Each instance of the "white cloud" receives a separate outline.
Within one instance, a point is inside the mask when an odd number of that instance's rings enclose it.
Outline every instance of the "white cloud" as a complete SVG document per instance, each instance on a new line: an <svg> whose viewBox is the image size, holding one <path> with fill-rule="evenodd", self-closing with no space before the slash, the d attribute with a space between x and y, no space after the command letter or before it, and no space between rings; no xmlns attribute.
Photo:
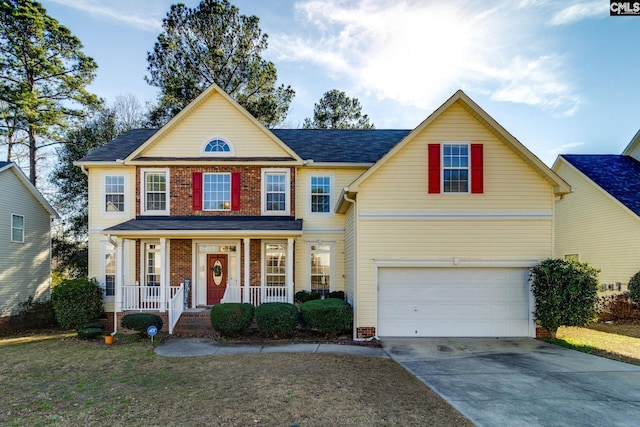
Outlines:
<svg viewBox="0 0 640 427"><path fill-rule="evenodd" d="M572 143L568 143L555 148L551 150L550 149L550 153L556 155L560 153L565 153L567 149L575 147L583 146L585 144L582 142L576 142Z"/></svg>
<svg viewBox="0 0 640 427"><path fill-rule="evenodd" d="M48 0L51 2L88 13L91 15L106 19L144 31L156 33L162 31L162 18L146 14L142 15L136 14L132 9L129 2L121 3L121 7L116 6L117 2L109 2L111 7L104 6L104 3L93 0L86 0L82 1L72 0Z"/></svg>
<svg viewBox="0 0 640 427"><path fill-rule="evenodd" d="M581 3L577 3L565 8L554 14L550 21L551 24L556 25L564 25L571 24L584 19L594 17L602 17L609 16L609 4L604 1L599 0L595 1Z"/></svg>
<svg viewBox="0 0 640 427"><path fill-rule="evenodd" d="M270 48L277 60L310 63L321 68L335 79L347 79L362 92L375 94L379 98L392 99L405 105L428 109L436 107L456 89L474 90L490 94L496 100L523 103L536 106L569 116L580 106L580 99L569 82L563 57L544 47L541 34L547 21L543 12L553 6L541 1L523 1L518 6L507 0L481 2L406 0L302 0L295 4L298 19L304 21L305 33L287 34L270 32Z"/></svg>

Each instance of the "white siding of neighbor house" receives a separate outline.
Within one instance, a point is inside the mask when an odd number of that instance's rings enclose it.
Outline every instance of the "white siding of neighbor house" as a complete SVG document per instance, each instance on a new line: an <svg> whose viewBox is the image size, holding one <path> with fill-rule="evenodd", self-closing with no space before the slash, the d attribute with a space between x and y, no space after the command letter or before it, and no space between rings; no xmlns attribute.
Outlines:
<svg viewBox="0 0 640 427"><path fill-rule="evenodd" d="M626 285L631 277L640 270L640 218L629 210L564 160L559 159L555 167L556 172L572 186L572 192L556 203L556 225L555 251L558 258L568 254L579 254L579 260L601 270L598 278L600 283L611 284L618 282Z"/></svg>
<svg viewBox="0 0 640 427"><path fill-rule="evenodd" d="M358 211L357 225L358 237L357 281L358 285L356 327L368 327L376 325L376 261L381 259L408 260L480 260L489 262L542 260L553 255L553 222L554 194L552 186L518 155L458 104L454 104L361 184L357 195ZM484 147L484 194L428 194L428 143L457 142L481 143Z"/></svg>
<svg viewBox="0 0 640 427"><path fill-rule="evenodd" d="M140 155L146 157L200 157L204 145L213 138L221 138L232 144L235 149L235 157L290 157L291 155L272 139L268 135L263 129L257 126L249 119L220 95L214 91L194 108L150 146L145 149Z"/></svg>
<svg viewBox="0 0 640 427"><path fill-rule="evenodd" d="M49 298L50 292L50 275L51 271L50 256L50 227L51 221L50 214L21 181L9 168L0 173L0 187L3 191L0 195L0 317L16 314L20 303L25 302L30 296L37 300L44 300ZM24 243L11 242L11 222L12 214L24 216Z"/></svg>

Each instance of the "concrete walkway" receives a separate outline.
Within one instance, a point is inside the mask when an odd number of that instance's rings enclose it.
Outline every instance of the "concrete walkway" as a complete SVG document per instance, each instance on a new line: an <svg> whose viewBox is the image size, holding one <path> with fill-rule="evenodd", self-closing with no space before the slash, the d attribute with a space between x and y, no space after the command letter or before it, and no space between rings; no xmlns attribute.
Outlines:
<svg viewBox="0 0 640 427"><path fill-rule="evenodd" d="M213 340L205 338L189 338L171 337L154 349L157 355L177 357L250 353L289 353L294 352L317 353L338 353L377 357L387 358L389 357L382 348L351 345L329 344L279 344L257 345L241 345L221 344Z"/></svg>
<svg viewBox="0 0 640 427"><path fill-rule="evenodd" d="M478 426L496 427L565 426L640 426L640 367L611 360L552 345L533 339L435 338L381 338L382 345L389 355L446 400Z"/></svg>

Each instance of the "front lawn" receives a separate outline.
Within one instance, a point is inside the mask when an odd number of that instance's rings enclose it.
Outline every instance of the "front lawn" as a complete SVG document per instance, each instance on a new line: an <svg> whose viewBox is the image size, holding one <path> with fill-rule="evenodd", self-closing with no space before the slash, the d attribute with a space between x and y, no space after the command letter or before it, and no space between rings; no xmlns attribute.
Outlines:
<svg viewBox="0 0 640 427"><path fill-rule="evenodd" d="M0 425L22 426L43 425L95 425L100 426L197 425L287 426L295 424L303 426L361 425L470 426L470 422L426 386L391 360L338 354L271 353L170 358L155 355L149 342L107 346L100 342L90 343L67 337L41 340L32 336L27 342L12 342L0 339L0 387L3 391L0 409Z"/></svg>
<svg viewBox="0 0 640 427"><path fill-rule="evenodd" d="M558 329L557 340L549 340L549 342L592 354L637 365L640 365L640 325L636 324L607 324L600 323L591 325L587 328L567 327L562 327Z"/></svg>

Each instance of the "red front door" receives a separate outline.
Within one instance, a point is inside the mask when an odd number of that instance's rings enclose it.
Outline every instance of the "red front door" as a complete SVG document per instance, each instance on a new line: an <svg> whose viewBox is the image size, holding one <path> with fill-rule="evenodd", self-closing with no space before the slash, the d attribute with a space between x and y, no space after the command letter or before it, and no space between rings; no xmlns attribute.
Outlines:
<svg viewBox="0 0 640 427"><path fill-rule="evenodd" d="M228 264L228 255L222 254L207 254L207 305L211 305L220 304L226 290L228 278L227 268Z"/></svg>

